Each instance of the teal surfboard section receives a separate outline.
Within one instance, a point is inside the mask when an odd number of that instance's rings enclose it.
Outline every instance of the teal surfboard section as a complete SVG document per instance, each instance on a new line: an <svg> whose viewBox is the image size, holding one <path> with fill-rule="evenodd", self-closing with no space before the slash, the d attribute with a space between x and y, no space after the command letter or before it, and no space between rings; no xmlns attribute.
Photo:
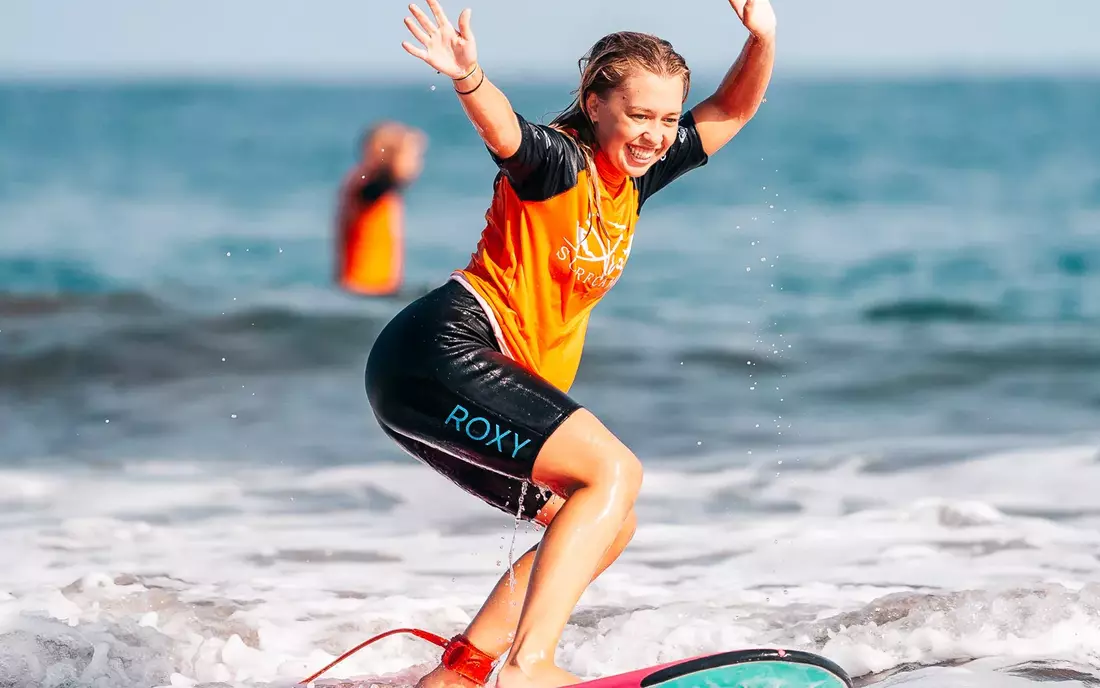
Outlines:
<svg viewBox="0 0 1100 688"><path fill-rule="evenodd" d="M750 662L705 669L654 684L653 688L846 688L848 683L826 669L813 665L794 662L757 660Z"/></svg>

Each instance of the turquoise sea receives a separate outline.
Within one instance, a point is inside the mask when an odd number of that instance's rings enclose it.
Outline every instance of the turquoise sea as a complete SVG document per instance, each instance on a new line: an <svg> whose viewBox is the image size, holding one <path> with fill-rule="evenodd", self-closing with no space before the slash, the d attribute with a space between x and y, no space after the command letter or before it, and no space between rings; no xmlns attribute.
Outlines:
<svg viewBox="0 0 1100 688"><path fill-rule="evenodd" d="M596 673L762 641L823 652L864 678L994 657L988 686L1038 682L1062 669L1098 679L1100 540L1095 499L1100 481L1100 81L1065 77L926 79L778 79L757 117L725 150L647 203L623 278L595 312L574 394L632 447L648 467L639 539L592 599L592 615L571 624L562 658L574 671ZM427 78L400 85L169 81L104 82L14 81L0 84L0 550L16 552L0 586L0 685L148 686L180 681L272 686L390 624L417 622L450 632L471 612L506 560L515 525L448 487L393 447L374 424L362 387L363 366L374 336L396 310L467 262L481 231L495 167L442 80ZM382 117L420 126L429 136L425 173L407 193L407 285L399 298L368 300L341 295L330 282L335 194L363 128ZM502 83L523 115L544 122L569 103L571 83ZM355 668L373 675L432 658L430 648L398 642ZM944 670L922 686L986 685ZM716 82L697 77L693 103Z"/></svg>

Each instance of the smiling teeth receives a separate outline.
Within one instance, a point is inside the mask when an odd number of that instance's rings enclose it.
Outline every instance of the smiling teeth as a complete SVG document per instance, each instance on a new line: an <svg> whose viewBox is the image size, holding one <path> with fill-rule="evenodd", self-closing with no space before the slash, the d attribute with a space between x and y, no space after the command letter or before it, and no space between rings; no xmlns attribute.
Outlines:
<svg viewBox="0 0 1100 688"><path fill-rule="evenodd" d="M633 145L627 144L627 148L631 155L631 156L640 161L648 161L654 156L655 151L651 149L641 148Z"/></svg>

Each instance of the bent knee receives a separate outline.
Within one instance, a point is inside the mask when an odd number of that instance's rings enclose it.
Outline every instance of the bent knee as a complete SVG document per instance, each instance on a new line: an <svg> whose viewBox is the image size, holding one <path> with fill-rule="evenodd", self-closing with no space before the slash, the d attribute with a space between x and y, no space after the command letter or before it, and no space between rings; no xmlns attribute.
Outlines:
<svg viewBox="0 0 1100 688"><path fill-rule="evenodd" d="M633 503L640 491L643 482L644 472L642 465L635 455L623 446L624 455L617 459L610 479L623 491L625 496Z"/></svg>
<svg viewBox="0 0 1100 688"><path fill-rule="evenodd" d="M616 539L616 544L621 549L626 547L636 534L637 528L637 518L635 510L631 508L625 520Z"/></svg>
<svg viewBox="0 0 1100 688"><path fill-rule="evenodd" d="M616 439L614 448L605 444L600 447L601 451L592 458L593 464L587 474L587 478L577 486L594 487L610 490L633 502L640 490L642 484L644 471L641 463L628 448Z"/></svg>
<svg viewBox="0 0 1100 688"><path fill-rule="evenodd" d="M535 460L532 476L535 481L566 497L581 488L592 487L609 491L613 496L632 503L640 491L643 478L643 467L635 454L586 409L580 409L558 427L543 446Z"/></svg>

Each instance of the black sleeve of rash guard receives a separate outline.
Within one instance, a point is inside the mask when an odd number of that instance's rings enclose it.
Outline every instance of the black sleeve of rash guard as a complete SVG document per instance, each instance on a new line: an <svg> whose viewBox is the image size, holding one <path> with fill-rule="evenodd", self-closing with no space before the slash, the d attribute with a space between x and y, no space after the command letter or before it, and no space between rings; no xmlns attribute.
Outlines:
<svg viewBox="0 0 1100 688"><path fill-rule="evenodd" d="M579 147L570 137L551 127L532 123L517 114L521 131L521 143L516 152L508 158L501 158L490 151L491 156L520 199L526 201L539 201L546 200L571 189L577 184L579 171L585 168L585 159Z"/></svg>

